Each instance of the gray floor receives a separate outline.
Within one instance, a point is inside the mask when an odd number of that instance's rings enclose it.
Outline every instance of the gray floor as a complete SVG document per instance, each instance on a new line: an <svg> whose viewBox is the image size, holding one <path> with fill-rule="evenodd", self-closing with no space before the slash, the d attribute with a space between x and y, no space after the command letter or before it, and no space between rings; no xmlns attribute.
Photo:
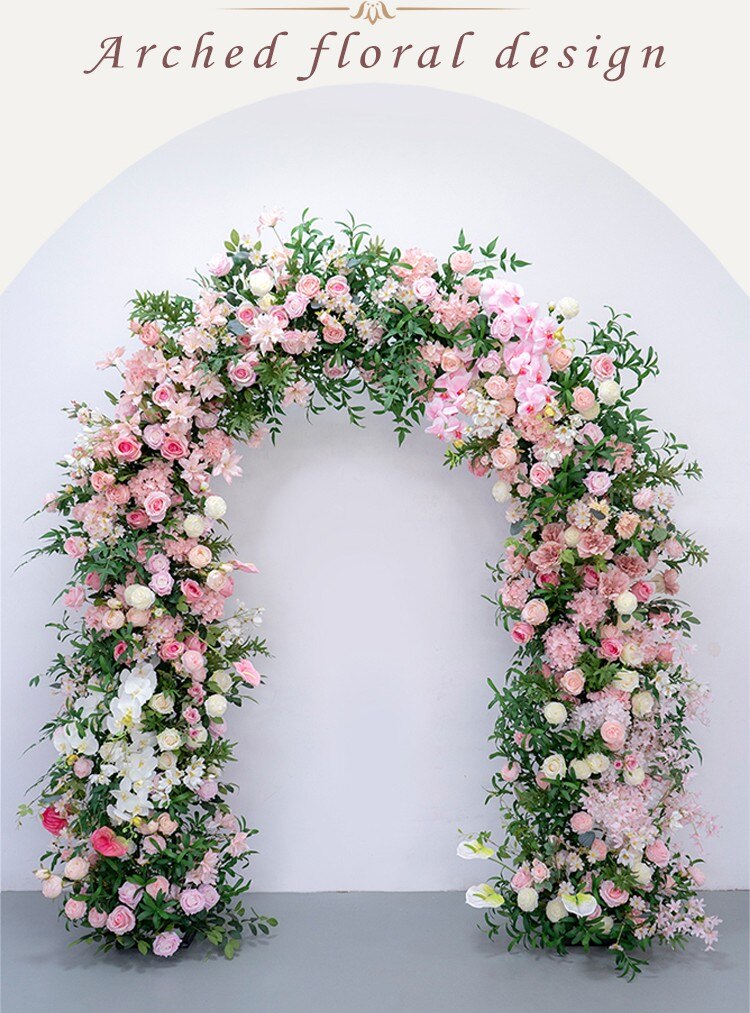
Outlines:
<svg viewBox="0 0 750 1013"><path fill-rule="evenodd" d="M246 944L232 962L211 956L195 945L180 958L168 961L123 954L98 955L85 946L71 947L53 906L36 893L3 894L2 927L2 1013L63 1013L105 1009L106 1013L191 1011L273 1013L401 1013L477 1013L548 1010L558 1013L634 1013L678 1013L746 1013L748 1006L748 896L744 893L711 893L709 908L724 919L719 949L706 954L698 943L681 955L659 948L647 969L633 985L617 980L610 972L607 952L576 953L563 960L549 954L507 952L502 943L492 943L476 929L476 914L465 906L462 895L453 893L254 895L255 909L279 917L280 925L268 941Z"/></svg>

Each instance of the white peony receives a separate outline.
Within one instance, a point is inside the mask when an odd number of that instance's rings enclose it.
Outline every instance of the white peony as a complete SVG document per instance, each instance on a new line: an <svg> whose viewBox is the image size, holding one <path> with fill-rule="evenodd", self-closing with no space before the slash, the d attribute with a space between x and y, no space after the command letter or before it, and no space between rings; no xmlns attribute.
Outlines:
<svg viewBox="0 0 750 1013"><path fill-rule="evenodd" d="M541 773L546 780L555 780L563 778L566 774L567 768L565 758L560 754L550 754L543 762L541 768Z"/></svg>
<svg viewBox="0 0 750 1013"><path fill-rule="evenodd" d="M125 589L124 596L126 604L132 608L140 610L147 610L152 606L155 600L155 594L148 586L137 584L133 584Z"/></svg>
<svg viewBox="0 0 750 1013"><path fill-rule="evenodd" d="M200 538L206 528L204 518L197 514L191 514L185 517L183 524L183 529L186 535L191 538Z"/></svg>
<svg viewBox="0 0 750 1013"><path fill-rule="evenodd" d="M590 408L585 409L580 412L582 418L587 421L592 421L597 418L600 413L600 406L595 402Z"/></svg>
<svg viewBox="0 0 750 1013"><path fill-rule="evenodd" d="M222 695L218 694L214 694L207 697L204 704L205 710L208 716L214 718L220 717L224 715L227 709L228 704L226 698Z"/></svg>
<svg viewBox="0 0 750 1013"><path fill-rule="evenodd" d="M548 724L555 726L561 725L567 719L567 711L564 705L559 702L554 701L546 704L543 710L544 717Z"/></svg>
<svg viewBox="0 0 750 1013"><path fill-rule="evenodd" d="M502 503L507 502L511 496L511 486L507 481L500 479L494 483L492 490L492 494L497 503Z"/></svg>
<svg viewBox="0 0 750 1013"><path fill-rule="evenodd" d="M619 384L615 381L611 380L605 380L599 385L597 397L600 402L605 405L610 406L615 404L620 398L621 393Z"/></svg>
<svg viewBox="0 0 750 1013"><path fill-rule="evenodd" d="M498 893L487 883L483 883L469 887L465 894L466 903L473 908L496 908L502 906L505 902L503 897Z"/></svg>
<svg viewBox="0 0 750 1013"><path fill-rule="evenodd" d="M642 648L638 644L632 643L628 643L622 648L621 659L625 665L637 668L643 663L644 657Z"/></svg>
<svg viewBox="0 0 750 1013"><path fill-rule="evenodd" d="M222 518L227 513L227 506L226 501L220 496L216 495L212 495L206 498L204 505L204 510L205 516L213 520Z"/></svg>
<svg viewBox="0 0 750 1013"><path fill-rule="evenodd" d="M654 698L650 692L646 691L639 691L631 696L631 704L633 713L638 717L643 717L651 713L654 707Z"/></svg>
<svg viewBox="0 0 750 1013"><path fill-rule="evenodd" d="M564 297L559 300L556 306L557 311L565 319L571 319L577 316L580 311L580 307L578 301L571 297Z"/></svg>
<svg viewBox="0 0 750 1013"><path fill-rule="evenodd" d="M538 907L539 901L539 896L536 890L531 887L525 887L518 891L517 898L518 907L523 911L528 912L532 912Z"/></svg>

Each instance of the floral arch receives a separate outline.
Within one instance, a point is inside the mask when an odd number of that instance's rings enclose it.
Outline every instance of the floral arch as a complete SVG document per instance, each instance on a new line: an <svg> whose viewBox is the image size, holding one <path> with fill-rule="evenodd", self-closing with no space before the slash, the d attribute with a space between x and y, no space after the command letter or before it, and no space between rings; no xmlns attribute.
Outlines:
<svg viewBox="0 0 750 1013"><path fill-rule="evenodd" d="M338 236L327 235L308 214L282 239L278 213L266 213L251 236L233 234L199 279L197 298L138 292L129 321L137 350L117 349L98 365L117 367L123 379L109 415L75 402L69 413L83 428L63 466L66 478L44 508L61 516L35 554L67 554L74 564L57 627L62 647L47 673L63 704L43 731L58 753L26 814L37 813L52 839L36 872L46 897L61 897L67 923L84 927L83 940L169 957L198 935L232 956L244 930L266 934L275 921L245 906L253 830L229 805L235 788L223 775L234 749L227 737L226 712L260 687L266 650L255 609L225 615L237 572L255 570L233 554L215 481L241 475L235 440L252 446L278 433L288 406L341 409L357 424L362 411L354 397L365 392L393 420L399 441L421 424L445 443L448 466L467 465L506 512L512 528L503 559L495 566L497 617L518 647L504 687L491 686L497 716L491 739L497 766L490 797L499 801L500 827L460 841L459 857L488 860L494 871L466 893L492 937L504 926L512 942L564 951L569 945L609 945L621 974L634 975L653 940L677 945L690 934L713 944L717 925L696 895L702 873L675 838L679 826L713 830L688 787L695 747L687 725L706 697L685 661L685 639L696 619L677 597L682 566L704 561L705 550L669 516L679 479L701 475L672 435L659 436L631 399L646 378L657 373L656 354L639 350L624 318L613 313L584 340L569 332L579 307L570 297L542 306L528 301L513 276L525 263L494 240L476 250L462 235L444 264L420 249L388 248L353 220L340 224Z"/></svg>

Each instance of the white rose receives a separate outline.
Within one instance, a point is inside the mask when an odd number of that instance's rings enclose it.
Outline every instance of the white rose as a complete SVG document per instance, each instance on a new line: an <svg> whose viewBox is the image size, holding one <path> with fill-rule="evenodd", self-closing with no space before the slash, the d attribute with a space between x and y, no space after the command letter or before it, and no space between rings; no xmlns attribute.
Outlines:
<svg viewBox="0 0 750 1013"><path fill-rule="evenodd" d="M221 670L211 674L210 681L220 689L224 693L229 691L233 684L231 673L226 670Z"/></svg>
<svg viewBox="0 0 750 1013"><path fill-rule="evenodd" d="M191 538L200 538L206 528L204 520L199 514L191 514L185 517L183 524L183 529L186 535Z"/></svg>
<svg viewBox="0 0 750 1013"><path fill-rule="evenodd" d="M580 414L583 419L587 421L592 421L597 418L600 412L600 408L598 404L594 403L590 408L581 411Z"/></svg>
<svg viewBox="0 0 750 1013"><path fill-rule="evenodd" d="M149 702L149 706L156 712L163 715L171 713L174 708L174 702L172 697L160 692L153 695Z"/></svg>
<svg viewBox="0 0 750 1013"><path fill-rule="evenodd" d="M635 611L638 606L638 600L634 594L630 591L624 591L616 597L614 603L616 611L622 615L630 615Z"/></svg>
<svg viewBox="0 0 750 1013"><path fill-rule="evenodd" d="M640 767L637 767L625 770L623 775L625 782L629 785L637 787L643 783L645 776L644 770Z"/></svg>
<svg viewBox="0 0 750 1013"><path fill-rule="evenodd" d="M226 501L220 496L216 495L212 495L206 498L204 505L204 510L205 516L213 520L222 518L227 513L227 506Z"/></svg>
<svg viewBox="0 0 750 1013"><path fill-rule="evenodd" d="M157 742L159 749L165 752L178 750L182 743L182 738L178 730L174 728L167 728L157 736Z"/></svg>
<svg viewBox="0 0 750 1013"><path fill-rule="evenodd" d="M176 768L178 764L177 758L173 752L162 752L157 761L159 768L163 770L171 770Z"/></svg>
<svg viewBox="0 0 750 1013"><path fill-rule="evenodd" d="M554 780L563 778L567 770L566 762L563 756L559 754L552 754L543 761L541 769L541 773L546 780Z"/></svg>
<svg viewBox="0 0 750 1013"><path fill-rule="evenodd" d="M273 278L269 271L262 269L256 269L250 275L248 281L249 287L252 293L257 297L261 298L269 293L273 286Z"/></svg>
<svg viewBox="0 0 750 1013"><path fill-rule="evenodd" d="M651 868L643 862L639 861L632 865L632 871L638 883L643 886L651 885L653 873Z"/></svg>
<svg viewBox="0 0 750 1013"><path fill-rule="evenodd" d="M559 898L555 898L547 903L545 910L546 915L549 921L553 923L556 923L568 916L563 902Z"/></svg>
<svg viewBox="0 0 750 1013"><path fill-rule="evenodd" d="M133 584L126 588L124 594L125 600L128 606L140 610L145 610L151 607L155 600L155 594L150 588L143 585Z"/></svg>
<svg viewBox="0 0 750 1013"><path fill-rule="evenodd" d="M223 569L219 568L215 568L210 571L206 579L206 584L211 590L218 591L224 586L227 580L227 576Z"/></svg>
<svg viewBox="0 0 750 1013"><path fill-rule="evenodd" d="M226 712L228 704L226 698L222 695L218 694L214 694L207 697L204 704L205 710L208 716L213 718L220 717Z"/></svg>
<svg viewBox="0 0 750 1013"><path fill-rule="evenodd" d="M526 887L518 891L517 898L518 907L523 911L528 912L534 911L538 906L539 900L539 896L536 890L530 887Z"/></svg>
<svg viewBox="0 0 750 1013"><path fill-rule="evenodd" d="M543 712L545 720L551 725L556 726L562 724L566 719L567 715L567 711L565 707L562 703L553 701L545 705Z"/></svg>
<svg viewBox="0 0 750 1013"><path fill-rule="evenodd" d="M603 404L610 406L615 404L620 398L620 386L616 381L610 380L605 380L599 385L598 392L598 400Z"/></svg>
<svg viewBox="0 0 750 1013"><path fill-rule="evenodd" d="M556 308L559 314L563 316L564 319L571 319L575 317L579 314L580 308L579 303L573 297L564 297L558 301Z"/></svg>
<svg viewBox="0 0 750 1013"><path fill-rule="evenodd" d="M618 690L628 693L632 693L637 687L639 683L639 674L633 670L627 669L622 669L617 672L612 684Z"/></svg>
<svg viewBox="0 0 750 1013"><path fill-rule="evenodd" d="M64 867L64 875L68 880L77 881L84 879L88 873L90 868L89 863L85 858L79 856L75 856L68 861Z"/></svg>
<svg viewBox="0 0 750 1013"><path fill-rule="evenodd" d="M624 664L637 668L643 663L643 651L639 645L633 643L629 643L624 646L621 654L621 658Z"/></svg>
<svg viewBox="0 0 750 1013"><path fill-rule="evenodd" d="M595 753L588 754L585 760L593 774L602 774L610 767L610 760L606 755L600 752L593 752Z"/></svg>
<svg viewBox="0 0 750 1013"><path fill-rule="evenodd" d="M502 503L506 502L510 499L511 493L511 486L507 481L500 479L494 483L492 490L492 494L497 503Z"/></svg>
<svg viewBox="0 0 750 1013"><path fill-rule="evenodd" d="M206 728L202 726L193 729L190 739L189 744L191 748L197 748L197 746L202 745L208 739L208 732Z"/></svg>
<svg viewBox="0 0 750 1013"><path fill-rule="evenodd" d="M567 547L572 548L576 547L581 537L581 532L578 528L570 526L564 532L564 540Z"/></svg>
<svg viewBox="0 0 750 1013"><path fill-rule="evenodd" d="M197 569L202 569L209 565L212 561L213 555L210 549L204 545L200 544L193 547L188 554L188 563Z"/></svg>
<svg viewBox="0 0 750 1013"><path fill-rule="evenodd" d="M638 717L642 717L650 713L654 707L654 697L647 691L640 691L631 696L631 704L633 713Z"/></svg>
<svg viewBox="0 0 750 1013"><path fill-rule="evenodd" d="M586 759L576 759L571 762L570 766L576 778L582 780L586 780L591 776L593 772L590 765Z"/></svg>

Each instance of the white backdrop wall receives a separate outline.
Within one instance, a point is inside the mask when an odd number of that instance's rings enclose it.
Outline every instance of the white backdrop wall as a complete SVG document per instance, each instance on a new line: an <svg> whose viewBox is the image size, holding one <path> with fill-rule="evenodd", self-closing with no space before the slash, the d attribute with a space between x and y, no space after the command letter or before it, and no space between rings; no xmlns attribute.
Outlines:
<svg viewBox="0 0 750 1013"><path fill-rule="evenodd" d="M746 301L724 270L677 219L626 175L573 140L527 117L479 101L429 90L362 86L277 98L216 119L170 143L134 166L88 202L37 254L5 295L3 333L3 885L11 889L35 888L31 871L45 836L34 824L15 829L14 809L51 755L46 745L20 756L55 706L47 691L28 689L28 677L44 669L56 645L44 623L59 614L51 603L69 570L62 559L12 570L43 529L43 521L23 522L58 481L54 462L68 450L75 431L57 410L74 397L98 404L114 377L96 373L92 363L125 339L126 303L135 288L191 290L187 278L215 252L232 226L249 231L263 205L284 205L291 220L307 205L331 222L349 208L391 241L446 252L461 225L477 240L496 234L534 264L523 272L522 283L540 301L574 294L584 307L578 332L608 304L631 310L637 330L660 354L663 375L645 393L656 422L685 438L705 467L705 482L688 486L677 516L711 547L710 565L685 577L682 592L702 618L694 667L713 690L712 725L697 732L706 761L695 782L724 828L706 849L708 886L746 888L746 640L747 590ZM267 608L264 630L274 654L258 702L230 718L241 757L234 769L243 810L262 831L253 877L258 890L449 889L467 887L477 869L454 858L458 829L496 828L498 818L482 803L490 775L486 678L501 679L511 650L482 595L492 589L483 563L498 558L507 526L485 483L442 467L439 443L418 432L399 450L387 420L370 416L363 432L329 413L308 424L299 410L291 414L277 447L244 452L246 478L227 495L239 554L260 566L261 575L243 578L240 597Z"/></svg>

